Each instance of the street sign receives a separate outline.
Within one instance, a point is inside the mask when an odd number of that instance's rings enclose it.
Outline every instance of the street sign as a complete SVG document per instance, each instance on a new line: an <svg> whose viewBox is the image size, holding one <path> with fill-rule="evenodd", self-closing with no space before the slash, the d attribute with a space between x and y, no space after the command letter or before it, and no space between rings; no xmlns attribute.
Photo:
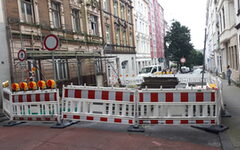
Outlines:
<svg viewBox="0 0 240 150"><path fill-rule="evenodd" d="M186 61L186 60L183 56L180 60L181 63L185 63Z"/></svg>
<svg viewBox="0 0 240 150"><path fill-rule="evenodd" d="M47 35L44 39L44 43L43 43L46 49L50 51L51 51L55 50L58 46L59 44L59 40L57 36L53 34L49 34L51 35Z"/></svg>
<svg viewBox="0 0 240 150"><path fill-rule="evenodd" d="M26 57L26 52L23 50L19 50L18 55L18 57L19 61L23 61L26 60L27 56Z"/></svg>

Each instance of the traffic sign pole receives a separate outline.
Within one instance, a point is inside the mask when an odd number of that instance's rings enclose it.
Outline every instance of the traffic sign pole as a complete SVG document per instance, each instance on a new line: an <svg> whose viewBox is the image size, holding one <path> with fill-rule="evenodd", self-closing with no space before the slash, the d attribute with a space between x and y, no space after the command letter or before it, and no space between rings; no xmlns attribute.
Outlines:
<svg viewBox="0 0 240 150"><path fill-rule="evenodd" d="M56 81L56 73L57 75L55 63L54 53L52 51L52 61L53 65L54 77L54 81Z"/></svg>
<svg viewBox="0 0 240 150"><path fill-rule="evenodd" d="M20 65L21 69L25 68L22 66L25 64L26 66L26 62L25 61L27 57L26 55L26 51L22 49L18 51L18 60L20 61ZM23 80L24 76L23 78L23 72L25 71L22 71L21 74L22 82Z"/></svg>
<svg viewBox="0 0 240 150"><path fill-rule="evenodd" d="M57 48L59 44L59 40L57 36L53 34L49 34L51 35L47 35L44 39L44 45L47 50L52 51L52 59L53 67L54 75L54 79L56 82L56 77L57 73L56 70L56 66L55 61L54 54L53 50L57 49Z"/></svg>

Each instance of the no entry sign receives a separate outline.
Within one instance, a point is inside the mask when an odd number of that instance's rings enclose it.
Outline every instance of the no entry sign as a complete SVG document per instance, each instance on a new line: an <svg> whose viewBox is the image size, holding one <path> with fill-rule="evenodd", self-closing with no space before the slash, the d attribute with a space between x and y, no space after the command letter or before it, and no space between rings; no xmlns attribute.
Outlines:
<svg viewBox="0 0 240 150"><path fill-rule="evenodd" d="M26 52L23 50L19 50L18 54L18 58L21 62L22 61L26 60L27 56L26 57Z"/></svg>
<svg viewBox="0 0 240 150"><path fill-rule="evenodd" d="M44 45L47 50L51 51L55 50L58 46L59 44L59 40L57 36L53 34L49 34L51 35L47 35L44 39Z"/></svg>
<svg viewBox="0 0 240 150"><path fill-rule="evenodd" d="M186 60L183 56L180 60L181 63L185 63L186 61Z"/></svg>

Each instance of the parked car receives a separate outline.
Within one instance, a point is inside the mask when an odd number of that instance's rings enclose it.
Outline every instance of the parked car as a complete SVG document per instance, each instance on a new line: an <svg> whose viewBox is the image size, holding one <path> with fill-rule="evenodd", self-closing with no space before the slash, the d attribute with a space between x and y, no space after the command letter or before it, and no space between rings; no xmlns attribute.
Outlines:
<svg viewBox="0 0 240 150"><path fill-rule="evenodd" d="M181 69L181 73L189 73L190 72L190 68L185 66L182 66Z"/></svg>

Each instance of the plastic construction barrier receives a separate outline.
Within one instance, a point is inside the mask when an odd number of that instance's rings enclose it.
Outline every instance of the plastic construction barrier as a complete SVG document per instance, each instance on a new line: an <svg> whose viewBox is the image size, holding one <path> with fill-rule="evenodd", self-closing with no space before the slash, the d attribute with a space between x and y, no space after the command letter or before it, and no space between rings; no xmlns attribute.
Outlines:
<svg viewBox="0 0 240 150"><path fill-rule="evenodd" d="M134 90L118 88L103 88L79 86L71 85L63 88L63 118L69 120L75 120L88 121L112 123L117 123L135 125L161 124L168 125L219 125L220 123L220 110L221 105L219 93L217 89L210 89L205 87L201 89L197 88L177 89L170 89L166 90L162 89L154 89Z"/></svg>
<svg viewBox="0 0 240 150"><path fill-rule="evenodd" d="M3 109L11 121L15 120L34 121L60 121L59 102L59 93L57 89L40 90L30 91L25 91L13 92L8 88L3 88Z"/></svg>
<svg viewBox="0 0 240 150"><path fill-rule="evenodd" d="M136 91L134 90L119 88L111 88L101 87L103 88L94 87L76 86L70 85L63 88L63 110L62 114L64 120L74 120L85 121L102 122L109 123L124 124L133 125L136 119L135 116L135 103Z"/></svg>
<svg viewBox="0 0 240 150"><path fill-rule="evenodd" d="M187 124L192 125L216 125L220 123L219 117L220 113L219 107L219 103L217 99L217 90L208 89L208 90L202 89L204 90L194 89L186 89L164 90L155 90L147 89L145 90L139 91L138 118L139 124L155 124L174 125L178 125L182 124L183 125Z"/></svg>

